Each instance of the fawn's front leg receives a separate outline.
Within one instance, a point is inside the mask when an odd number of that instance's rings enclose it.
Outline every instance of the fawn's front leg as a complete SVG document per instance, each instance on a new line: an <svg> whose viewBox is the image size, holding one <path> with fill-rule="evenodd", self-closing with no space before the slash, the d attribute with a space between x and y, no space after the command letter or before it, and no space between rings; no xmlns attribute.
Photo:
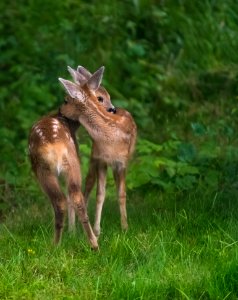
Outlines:
<svg viewBox="0 0 238 300"><path fill-rule="evenodd" d="M126 171L125 167L124 167L119 164L115 164L117 165L113 166L113 174L117 189L119 205L120 209L121 221L121 226L123 230L127 230L128 228L127 218L126 203L126 185L125 183Z"/></svg>
<svg viewBox="0 0 238 300"><path fill-rule="evenodd" d="M101 215L104 202L105 198L106 177L107 171L107 167L106 163L100 162L99 161L96 169L97 171L97 186L96 205L95 221L94 226L94 232L97 237L100 235L100 229Z"/></svg>

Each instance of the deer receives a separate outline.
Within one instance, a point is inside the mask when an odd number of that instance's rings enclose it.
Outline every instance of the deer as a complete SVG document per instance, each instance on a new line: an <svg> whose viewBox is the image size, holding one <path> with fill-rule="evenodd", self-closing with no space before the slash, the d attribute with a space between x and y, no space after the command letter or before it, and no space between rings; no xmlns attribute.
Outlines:
<svg viewBox="0 0 238 300"><path fill-rule="evenodd" d="M84 194L86 205L88 205L89 196L97 180L96 201L96 207L95 220L93 230L98 239L101 230L100 226L102 210L105 199L107 167L112 166L113 175L116 186L119 203L121 220L121 228L126 231L128 227L126 205L126 170L130 159L134 151L137 134L137 127L133 118L129 112L123 109L112 106L108 109L110 105L110 96L103 86L99 87L105 93L97 98L102 105L97 104L97 109L94 111L99 111L101 114L94 114L90 121L82 123L88 132L92 139L92 146L91 155L88 173L86 177ZM84 89L85 83L92 78L92 74L82 66L78 66L77 70L67 67L75 83L79 85ZM77 87L74 83L62 82L71 98L72 102L77 92ZM105 114L103 107L109 111ZM72 116L67 112L68 117ZM79 117L80 123L82 117ZM70 113L75 113L75 110Z"/></svg>
<svg viewBox="0 0 238 300"><path fill-rule="evenodd" d="M103 113L111 114L114 108L110 101L97 113L99 106L102 106L99 100L102 97L109 97L106 91L100 87L101 82L104 70L102 66L85 82L83 88L59 77L60 81L69 93L71 97L66 97L63 104L59 108L58 113L45 116L33 125L30 131L29 138L29 155L33 171L42 189L50 200L53 207L55 223L54 242L57 246L60 243L63 229L66 210L68 207L69 231L74 230L75 224L75 212L77 214L91 246L91 248L97 250L98 246L97 238L92 229L87 212L87 209L81 187L82 181L79 152L76 140L76 132L81 123L87 128L91 129L96 119L103 119ZM66 187L68 196L66 196L60 184L59 177L63 177ZM104 118L108 119L108 116Z"/></svg>

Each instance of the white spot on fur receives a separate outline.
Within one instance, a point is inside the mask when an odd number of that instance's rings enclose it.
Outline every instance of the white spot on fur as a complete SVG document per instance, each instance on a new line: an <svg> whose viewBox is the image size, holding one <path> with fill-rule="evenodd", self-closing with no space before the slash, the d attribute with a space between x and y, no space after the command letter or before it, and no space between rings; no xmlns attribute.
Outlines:
<svg viewBox="0 0 238 300"><path fill-rule="evenodd" d="M36 128L36 130L35 130L39 137L44 138L43 136L43 132L40 128Z"/></svg>
<svg viewBox="0 0 238 300"><path fill-rule="evenodd" d="M37 123L33 125L33 128L34 130L38 128L38 124Z"/></svg>
<svg viewBox="0 0 238 300"><path fill-rule="evenodd" d="M52 123L58 125L59 123L57 119L52 119Z"/></svg>
<svg viewBox="0 0 238 300"><path fill-rule="evenodd" d="M37 127L36 128L36 133L39 133L37 134L41 133L41 129Z"/></svg>

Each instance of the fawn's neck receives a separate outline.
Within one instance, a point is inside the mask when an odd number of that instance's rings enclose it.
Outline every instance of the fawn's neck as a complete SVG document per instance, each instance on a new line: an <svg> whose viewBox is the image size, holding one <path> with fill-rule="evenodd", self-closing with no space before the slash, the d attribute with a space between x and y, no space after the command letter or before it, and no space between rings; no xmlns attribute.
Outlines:
<svg viewBox="0 0 238 300"><path fill-rule="evenodd" d="M76 132L80 125L80 122L78 121L73 120L68 118L61 113L60 108L56 116L56 118L67 127L74 142L77 153L79 154L78 144L77 143L76 136Z"/></svg>
<svg viewBox="0 0 238 300"><path fill-rule="evenodd" d="M58 120L66 125L70 131L71 135L74 136L75 136L75 134L80 125L80 122L78 121L73 120L68 118L61 113L60 108L56 116Z"/></svg>

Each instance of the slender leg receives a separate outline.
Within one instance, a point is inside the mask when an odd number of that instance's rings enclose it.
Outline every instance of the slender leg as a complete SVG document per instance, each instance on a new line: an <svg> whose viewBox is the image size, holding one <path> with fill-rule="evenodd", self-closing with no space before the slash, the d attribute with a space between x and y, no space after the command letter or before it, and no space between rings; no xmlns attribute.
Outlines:
<svg viewBox="0 0 238 300"><path fill-rule="evenodd" d="M85 185L85 189L84 193L85 201L86 205L88 205L89 196L94 186L96 179L97 166L97 162L93 159L91 159L90 162L89 170L86 178Z"/></svg>
<svg viewBox="0 0 238 300"><path fill-rule="evenodd" d="M54 208L55 218L55 232L54 243L57 244L60 242L62 234L64 224L64 220L66 208L66 198L63 192L61 191L57 177L49 172L50 171L43 171L39 174L37 174L37 176L41 185L43 189L50 199L53 207Z"/></svg>
<svg viewBox="0 0 238 300"><path fill-rule="evenodd" d="M98 245L97 240L95 236L91 227L87 213L86 205L85 204L83 195L81 191L81 180L79 163L76 161L74 161L72 166L73 166L68 173L66 177L68 189L68 193L71 200L74 206L74 208L77 214L86 234L90 243L91 247L96 250L98 249Z"/></svg>
<svg viewBox="0 0 238 300"><path fill-rule="evenodd" d="M127 218L126 203L126 186L125 182L126 170L125 168L120 166L121 165L116 165L113 169L113 173L115 182L116 184L118 195L119 204L120 208L121 220L121 226L123 230L127 230L128 228Z"/></svg>
<svg viewBox="0 0 238 300"><path fill-rule="evenodd" d="M100 235L100 229L101 215L104 202L105 198L105 190L106 182L107 166L105 163L101 163L101 161L98 165L97 172L97 181L98 179L97 186L96 206L95 222L94 225L94 232L97 237Z"/></svg>
<svg viewBox="0 0 238 300"><path fill-rule="evenodd" d="M75 232L75 211L74 206L69 196L67 197L68 209L68 228L70 232Z"/></svg>

